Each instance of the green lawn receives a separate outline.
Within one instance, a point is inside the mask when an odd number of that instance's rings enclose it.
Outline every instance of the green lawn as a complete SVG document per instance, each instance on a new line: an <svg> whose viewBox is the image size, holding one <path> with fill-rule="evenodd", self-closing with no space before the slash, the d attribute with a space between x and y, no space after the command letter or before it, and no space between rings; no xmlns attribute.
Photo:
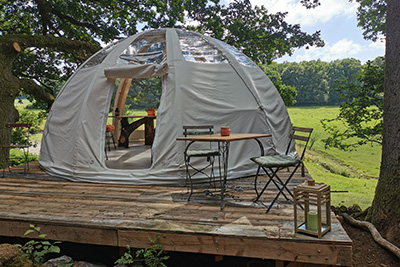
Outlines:
<svg viewBox="0 0 400 267"><path fill-rule="evenodd" d="M364 209L371 205L373 198L379 172L381 156L381 146L376 146L372 147L367 145L354 151L341 151L337 149L325 149L322 140L327 136L322 127L320 120L326 118L334 118L339 111L338 107L293 107L288 109L293 125L314 128L313 137L315 141L311 149L307 153L305 164L311 175L317 182L322 182L330 185L332 191L349 191L346 193L332 193L332 204L337 205L341 204L348 206L354 204L358 204Z"/></svg>

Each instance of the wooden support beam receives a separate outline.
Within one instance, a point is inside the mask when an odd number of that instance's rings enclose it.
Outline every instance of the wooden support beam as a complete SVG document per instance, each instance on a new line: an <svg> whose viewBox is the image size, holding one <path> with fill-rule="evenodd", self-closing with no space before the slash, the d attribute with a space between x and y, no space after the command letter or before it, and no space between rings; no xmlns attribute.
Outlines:
<svg viewBox="0 0 400 267"><path fill-rule="evenodd" d="M81 227L73 226L55 225L40 223L34 225L41 227L41 234L47 234L46 239L65 242L69 242L100 245L113 246L117 246L117 231L113 230ZM36 239L36 235L31 235L23 236L26 230L30 229L30 222L12 221L0 220L0 236L17 237L25 237L30 239Z"/></svg>
<svg viewBox="0 0 400 267"><path fill-rule="evenodd" d="M285 267L334 267L331 265L325 265L324 263L324 265L308 263L301 263L295 262L291 262ZM282 267L284 266L283 264Z"/></svg>
<svg viewBox="0 0 400 267"><path fill-rule="evenodd" d="M274 240L259 238L253 238L249 237L245 239L225 236L178 233L165 233L153 231L143 231L119 230L118 235L119 246L125 247L128 243L131 247L141 248L150 246L149 240L159 236L159 241L162 245L162 248L167 251L177 251L220 255L274 259L284 261L302 262L306 263L312 262L316 264L335 265L346 266L349 258L351 258L352 249L351 245L324 244L310 243L288 241L282 240Z"/></svg>
<svg viewBox="0 0 400 267"><path fill-rule="evenodd" d="M224 256L222 255L215 255L215 262L221 262L224 258Z"/></svg>

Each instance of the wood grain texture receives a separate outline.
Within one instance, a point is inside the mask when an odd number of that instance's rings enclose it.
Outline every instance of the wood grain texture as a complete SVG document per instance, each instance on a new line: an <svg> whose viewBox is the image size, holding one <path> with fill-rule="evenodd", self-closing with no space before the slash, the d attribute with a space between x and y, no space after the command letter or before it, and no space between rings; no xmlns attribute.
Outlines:
<svg viewBox="0 0 400 267"><path fill-rule="evenodd" d="M263 196L260 203L252 203L255 197L254 184L254 177L245 178L228 181L226 195L226 208L220 212L219 192L205 184L196 184L191 201L187 201L187 189L182 187L117 185L73 182L58 180L40 173L35 164L31 164L32 173L25 176L10 176L0 179L0 236L22 236L31 223L40 226L49 239L55 240L90 244L107 245L124 247L128 244L132 247L142 248L150 245L149 239L159 236L164 250L220 255L239 256L305 263L351 266L351 258L352 242L336 218L332 216L332 230L320 239L302 234L294 235L294 211L292 203L285 203L283 196L267 215L266 207L276 194L274 185L269 186ZM308 174L303 178L299 171L288 186L291 188L311 178ZM259 181L261 187L267 180L263 176ZM286 179L287 175L283 172L282 178Z"/></svg>

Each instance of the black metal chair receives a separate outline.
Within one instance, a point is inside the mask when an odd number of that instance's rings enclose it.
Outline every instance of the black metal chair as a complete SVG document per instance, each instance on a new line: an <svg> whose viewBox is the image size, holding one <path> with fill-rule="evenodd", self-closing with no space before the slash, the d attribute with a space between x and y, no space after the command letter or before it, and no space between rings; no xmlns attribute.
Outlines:
<svg viewBox="0 0 400 267"><path fill-rule="evenodd" d="M189 181L190 187L190 193L188 198L188 202L189 201L193 192L193 184L192 177L198 174L203 174L204 176L209 178L210 186L214 181L214 186L215 188L214 164L216 156L219 156L219 152L218 149L212 149L211 143L206 147L201 147L191 148L192 142L186 146L184 153L184 157L186 169L186 185ZM183 135L186 137L190 135L202 135L213 134L213 125L205 125L203 126L183 126ZM206 158L207 164L200 167L194 166L190 159L195 158L202 158ZM210 167L210 173L205 172Z"/></svg>
<svg viewBox="0 0 400 267"><path fill-rule="evenodd" d="M278 188L278 192L266 211L268 213L281 194L288 200L290 200L288 196L284 193L287 192L293 199L293 195L287 186L299 167L302 167L302 176L305 177L303 159L313 129L309 128L293 127L293 131L289 137L289 142L285 154L281 155L263 156L250 158L252 161L258 164L258 168L255 179L255 189L257 196L253 202L257 202L268 186L271 182ZM257 190L257 181L262 168L269 178L267 182L259 194ZM288 155L295 141L301 141L305 143L299 158L297 153L294 155ZM278 172L283 169L289 169L289 167L293 167L289 176L285 182L278 176Z"/></svg>

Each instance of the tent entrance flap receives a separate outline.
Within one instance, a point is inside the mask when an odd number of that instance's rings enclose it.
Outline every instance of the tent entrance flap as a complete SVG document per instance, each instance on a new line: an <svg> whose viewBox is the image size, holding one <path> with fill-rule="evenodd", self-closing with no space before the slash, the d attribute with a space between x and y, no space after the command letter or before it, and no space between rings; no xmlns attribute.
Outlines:
<svg viewBox="0 0 400 267"><path fill-rule="evenodd" d="M167 74L168 66L166 62L162 62L161 64L157 63L153 64L133 64L122 66L112 67L104 69L105 77L114 79L117 78L150 78L160 76Z"/></svg>

